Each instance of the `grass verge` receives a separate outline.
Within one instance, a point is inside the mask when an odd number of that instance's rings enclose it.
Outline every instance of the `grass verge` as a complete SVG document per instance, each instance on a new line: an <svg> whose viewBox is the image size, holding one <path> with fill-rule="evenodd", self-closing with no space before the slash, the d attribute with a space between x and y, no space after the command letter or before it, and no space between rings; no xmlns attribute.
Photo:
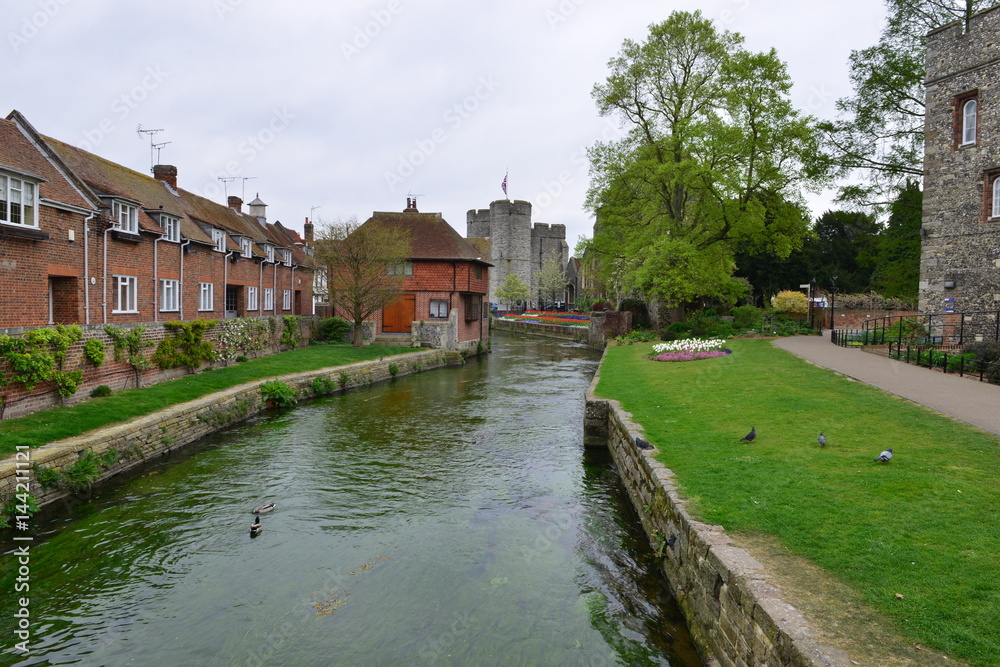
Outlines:
<svg viewBox="0 0 1000 667"><path fill-rule="evenodd" d="M660 451L658 458L675 472L682 492L701 519L738 533L774 535L790 552L808 559L851 586L858 600L885 615L915 641L976 665L996 665L1000 659L1000 455L1000 438L892 395L813 366L763 340L731 341L732 356L685 363L648 362L649 344L608 348L597 395L620 400ZM887 465L872 462L885 447L894 447L895 458ZM738 441L753 425L759 434L753 445ZM826 448L819 448L816 438L821 430L830 440Z"/></svg>
<svg viewBox="0 0 1000 667"><path fill-rule="evenodd" d="M0 422L0 459L14 453L17 445L35 447L124 421L251 381L348 364L380 357L412 352L412 348L372 346L357 348L347 345L319 345L301 348L145 387L117 392L109 396L85 401L69 407L58 407Z"/></svg>

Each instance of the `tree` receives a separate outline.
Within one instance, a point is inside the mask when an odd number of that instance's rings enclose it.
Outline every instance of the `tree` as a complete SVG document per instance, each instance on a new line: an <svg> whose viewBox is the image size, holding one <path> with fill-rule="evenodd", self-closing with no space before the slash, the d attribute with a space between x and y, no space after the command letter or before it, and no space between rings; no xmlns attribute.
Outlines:
<svg viewBox="0 0 1000 667"><path fill-rule="evenodd" d="M610 61L607 82L595 86L593 93L601 115L618 117L627 133L619 140L598 143L590 149L592 180L587 203L599 221L590 248L597 253L602 273L614 272L622 293L641 293L674 307L703 296L733 302L745 291L745 284L732 278L736 248L768 249L781 258L800 247L809 225L801 198L801 189L821 186L823 172L814 170L817 144L812 119L800 115L790 104L791 78L774 51L759 53L745 51L739 34L718 30L698 12L674 12L665 22L652 25L647 40L641 44L626 39L619 55Z"/></svg>
<svg viewBox="0 0 1000 667"><path fill-rule="evenodd" d="M890 205L887 224L868 251L860 254L858 260L871 274L871 288L888 298L896 298L913 303L917 303L920 271L921 239L919 234L922 223L922 192L917 180L910 180Z"/></svg>
<svg viewBox="0 0 1000 667"><path fill-rule="evenodd" d="M503 283L497 289L494 296L500 302L509 305L525 301L530 297L530 290L528 286L524 284L516 273L509 273Z"/></svg>
<svg viewBox="0 0 1000 667"><path fill-rule="evenodd" d="M560 296L564 296L567 282L559 252L553 251L550 256L542 263L542 267L536 277L536 286L540 302L552 302L558 300Z"/></svg>
<svg viewBox="0 0 1000 667"><path fill-rule="evenodd" d="M925 37L928 31L957 20L967 23L976 12L992 4L984 0L886 0L888 11L887 24L878 43L861 51L853 51L850 58L850 76L854 89L852 96L838 100L839 119L821 123L826 161L839 177L858 177L841 189L841 199L859 205L876 207L879 211L904 188L907 180L922 178L924 113Z"/></svg>
<svg viewBox="0 0 1000 667"><path fill-rule="evenodd" d="M328 288L331 305L347 315L354 327L353 346L362 347L362 323L379 310L397 300L403 289L405 274L395 268L405 264L410 254L409 234L405 230L388 223L371 219L362 225L354 218L322 226L316 244L317 263L328 266L329 274Z"/></svg>

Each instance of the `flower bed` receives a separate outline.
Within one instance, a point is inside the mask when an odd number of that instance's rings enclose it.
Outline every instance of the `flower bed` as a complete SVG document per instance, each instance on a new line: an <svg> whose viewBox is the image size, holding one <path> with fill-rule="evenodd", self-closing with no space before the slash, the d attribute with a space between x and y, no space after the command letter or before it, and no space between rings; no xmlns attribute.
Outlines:
<svg viewBox="0 0 1000 667"><path fill-rule="evenodd" d="M647 358L655 361L676 362L715 358L731 354L731 350L723 348L727 341L720 339L699 339L695 338L655 344L652 348L654 353Z"/></svg>

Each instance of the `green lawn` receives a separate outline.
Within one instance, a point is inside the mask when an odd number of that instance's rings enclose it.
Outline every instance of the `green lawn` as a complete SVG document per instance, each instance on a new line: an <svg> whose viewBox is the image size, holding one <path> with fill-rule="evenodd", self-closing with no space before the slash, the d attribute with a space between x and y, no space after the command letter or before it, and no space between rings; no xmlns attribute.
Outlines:
<svg viewBox="0 0 1000 667"><path fill-rule="evenodd" d="M896 621L901 631L919 642L977 665L1000 665L1000 441L998 437L805 362L763 340L731 340L732 356L677 364L647 361L651 343L609 348L601 372L597 395L619 400L645 430L646 437L660 449L659 459L676 473L680 488L702 519L734 531L775 535L788 549L811 560L854 588L862 600ZM895 456L889 465L872 461L886 447L893 447ZM759 435L753 444L738 442L753 426ZM821 430L831 443L820 449L815 438Z"/></svg>
<svg viewBox="0 0 1000 667"><path fill-rule="evenodd" d="M39 446L112 424L121 422L247 382L335 366L414 351L410 348L374 346L355 348L349 345L316 345L268 356L146 387L121 391L106 397L88 400L69 407L60 407L42 411L24 417L0 421L0 458L13 453L17 445Z"/></svg>

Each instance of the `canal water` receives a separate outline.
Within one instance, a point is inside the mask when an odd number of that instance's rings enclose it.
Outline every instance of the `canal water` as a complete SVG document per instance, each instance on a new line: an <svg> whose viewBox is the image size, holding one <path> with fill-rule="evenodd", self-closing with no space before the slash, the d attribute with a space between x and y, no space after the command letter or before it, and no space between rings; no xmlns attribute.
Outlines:
<svg viewBox="0 0 1000 667"><path fill-rule="evenodd" d="M31 655L13 654L13 544L5 533L0 626L4 641L0 664L59 665L702 665L608 456L582 447L583 395L600 358L585 347L567 342L495 333L493 353L462 367L421 374L311 402L236 425L102 490L72 508L50 512L36 523L30 573ZM252 508L273 501L276 510L262 516L263 532L251 538Z"/></svg>

